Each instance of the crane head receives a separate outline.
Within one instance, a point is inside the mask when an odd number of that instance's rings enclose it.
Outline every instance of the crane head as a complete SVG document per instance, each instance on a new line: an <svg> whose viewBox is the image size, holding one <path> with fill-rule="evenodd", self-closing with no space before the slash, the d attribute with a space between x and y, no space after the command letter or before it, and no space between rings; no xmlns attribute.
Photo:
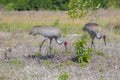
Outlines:
<svg viewBox="0 0 120 80"><path fill-rule="evenodd" d="M65 47L68 43L66 40L64 43Z"/></svg>
<svg viewBox="0 0 120 80"><path fill-rule="evenodd" d="M39 30L38 26L34 26L29 32L29 35L31 35L35 36L39 34Z"/></svg>
<svg viewBox="0 0 120 80"><path fill-rule="evenodd" d="M103 39L106 46L106 35L103 35Z"/></svg>
<svg viewBox="0 0 120 80"><path fill-rule="evenodd" d="M31 33L33 32L29 32L29 35L33 34Z"/></svg>
<svg viewBox="0 0 120 80"><path fill-rule="evenodd" d="M31 31L29 31L29 35L31 35L36 36L37 34L35 32Z"/></svg>
<svg viewBox="0 0 120 80"><path fill-rule="evenodd" d="M67 45L68 43L66 39L65 38L59 39L56 38L56 41L59 45L64 44L66 52L67 52Z"/></svg>
<svg viewBox="0 0 120 80"><path fill-rule="evenodd" d="M68 42L66 41L64 41L64 44L66 52L67 52L67 46Z"/></svg>

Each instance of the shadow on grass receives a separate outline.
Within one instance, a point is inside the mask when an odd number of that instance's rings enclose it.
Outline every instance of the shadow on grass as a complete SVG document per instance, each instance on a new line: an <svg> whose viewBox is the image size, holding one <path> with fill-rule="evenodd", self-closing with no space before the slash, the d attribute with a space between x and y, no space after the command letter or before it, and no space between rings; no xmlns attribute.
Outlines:
<svg viewBox="0 0 120 80"><path fill-rule="evenodd" d="M28 55L27 58L30 59L40 59L45 60L52 59L56 56L52 55L44 55L39 57L39 56L32 55Z"/></svg>
<svg viewBox="0 0 120 80"><path fill-rule="evenodd" d="M77 57L73 57L71 60L74 62L78 63L78 58Z"/></svg>

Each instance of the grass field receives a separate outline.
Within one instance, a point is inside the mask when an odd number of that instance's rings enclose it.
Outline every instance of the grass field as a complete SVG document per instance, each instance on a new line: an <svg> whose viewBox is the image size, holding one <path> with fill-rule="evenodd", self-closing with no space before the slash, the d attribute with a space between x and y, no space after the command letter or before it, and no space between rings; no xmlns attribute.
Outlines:
<svg viewBox="0 0 120 80"><path fill-rule="evenodd" d="M22 12L14 11L10 12L4 11L0 11L0 80L120 80L120 48L120 10L115 9L111 9L105 10L102 9L95 12L90 11L86 17L74 20L70 19L66 12L58 11L20 11ZM75 57L74 42L81 38L81 34L82 35L86 33L82 30L83 25L89 22L95 22L99 24L102 27L103 31L107 36L107 44L105 47L102 40L95 40L96 46L96 52L93 52L91 56L91 62L87 63L86 67L81 67L79 63L73 61L72 59ZM62 30L63 34L63 37L66 37L69 42L68 49L69 53L65 53L63 44L62 46L57 45L55 41L53 41L53 45L54 49L52 52L56 55L55 56L52 63L50 59L41 59L40 64L38 64L37 59L30 56L34 55L38 55L39 47L38 47L40 42L45 38L41 36L32 37L34 36L28 35L28 31L34 26L36 26L37 25L51 25L57 27ZM46 55L49 51L49 41L47 41L43 46L42 51L42 55ZM12 52L8 54L9 58L7 59L3 58L5 57L4 53L11 47L12 51ZM72 34L80 34L80 36L72 36ZM90 44L90 40L88 40L88 47Z"/></svg>

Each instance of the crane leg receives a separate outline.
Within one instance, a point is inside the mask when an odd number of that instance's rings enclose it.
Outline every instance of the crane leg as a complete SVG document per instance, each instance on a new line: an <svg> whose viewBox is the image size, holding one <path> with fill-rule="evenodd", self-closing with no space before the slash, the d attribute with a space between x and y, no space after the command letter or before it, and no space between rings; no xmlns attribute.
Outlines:
<svg viewBox="0 0 120 80"><path fill-rule="evenodd" d="M95 46L93 40L91 43L91 49L93 45L94 48L95 50Z"/></svg>
<svg viewBox="0 0 120 80"><path fill-rule="evenodd" d="M52 55L52 37L50 40L49 50L50 48L50 55L49 58L50 56L52 63L53 61L54 55Z"/></svg>
<svg viewBox="0 0 120 80"><path fill-rule="evenodd" d="M41 49L43 45L43 44L47 39L46 37L42 42L39 47L40 47L40 55L41 53Z"/></svg>
<svg viewBox="0 0 120 80"><path fill-rule="evenodd" d="M91 47L91 49L93 45L94 49L95 49L94 41L94 37L92 37Z"/></svg>
<svg viewBox="0 0 120 80"><path fill-rule="evenodd" d="M50 39L50 43L49 47L50 51L50 56L52 53L52 39Z"/></svg>
<svg viewBox="0 0 120 80"><path fill-rule="evenodd" d="M40 47L40 55L41 53L41 49L43 44L47 39L46 37L42 42L39 47ZM40 63L40 56L39 54L38 63Z"/></svg>

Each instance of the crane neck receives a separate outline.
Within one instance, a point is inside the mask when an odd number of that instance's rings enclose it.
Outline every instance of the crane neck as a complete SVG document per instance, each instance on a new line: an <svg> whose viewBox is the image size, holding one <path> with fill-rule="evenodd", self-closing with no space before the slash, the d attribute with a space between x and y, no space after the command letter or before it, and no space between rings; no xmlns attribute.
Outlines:
<svg viewBox="0 0 120 80"><path fill-rule="evenodd" d="M97 39L100 39L104 36L102 35L97 35L99 34L96 35Z"/></svg>
<svg viewBox="0 0 120 80"><path fill-rule="evenodd" d="M57 40L56 38L56 42L60 45L65 41L58 39Z"/></svg>

